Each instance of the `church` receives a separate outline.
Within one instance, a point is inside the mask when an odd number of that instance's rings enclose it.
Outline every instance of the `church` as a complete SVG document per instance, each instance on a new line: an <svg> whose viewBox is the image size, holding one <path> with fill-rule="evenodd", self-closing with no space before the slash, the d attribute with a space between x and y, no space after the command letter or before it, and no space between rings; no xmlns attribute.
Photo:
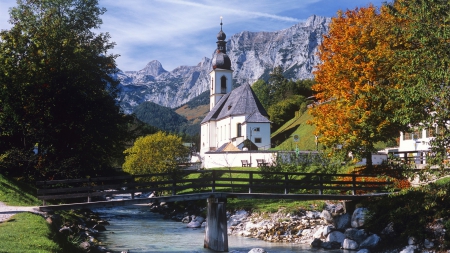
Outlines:
<svg viewBox="0 0 450 253"><path fill-rule="evenodd" d="M217 36L217 48L212 61L212 69L210 73L210 111L201 123L200 154L202 158L209 154L223 152L231 152L237 154L237 152L246 153L259 150L268 150L271 146L270 133L270 124L269 115L260 102L249 84L244 84L232 91L233 70L231 68L231 61L229 57L226 53L226 35L222 29L222 20L220 26L220 31ZM250 155L250 163L252 159Z"/></svg>

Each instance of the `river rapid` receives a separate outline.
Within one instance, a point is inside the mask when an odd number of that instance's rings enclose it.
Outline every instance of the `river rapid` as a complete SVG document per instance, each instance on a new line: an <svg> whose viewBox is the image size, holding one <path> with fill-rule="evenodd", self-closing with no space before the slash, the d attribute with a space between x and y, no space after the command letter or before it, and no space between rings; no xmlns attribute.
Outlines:
<svg viewBox="0 0 450 253"><path fill-rule="evenodd" d="M202 253L206 252L211 253L215 251L203 248L205 229L203 228L196 229L188 228L183 223L170 220L165 220L160 214L150 212L149 206L128 206L124 207L119 207L94 209L103 219L109 221L110 225L106 226L107 231L102 232L98 239L101 244L113 252L129 251L131 253L140 252ZM287 243L273 243L237 236L228 236L229 252L240 253L246 253L253 248L263 248L269 253L308 252L325 252L330 253L343 252L339 250L334 250L312 249L307 245Z"/></svg>

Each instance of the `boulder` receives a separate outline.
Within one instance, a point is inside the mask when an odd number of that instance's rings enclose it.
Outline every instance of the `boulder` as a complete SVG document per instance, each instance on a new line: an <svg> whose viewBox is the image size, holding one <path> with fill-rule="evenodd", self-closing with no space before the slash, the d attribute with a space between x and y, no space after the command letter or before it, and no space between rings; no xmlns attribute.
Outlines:
<svg viewBox="0 0 450 253"><path fill-rule="evenodd" d="M395 223L391 222L381 231L381 235L385 236L386 237L394 237L396 234L394 228L394 224Z"/></svg>
<svg viewBox="0 0 450 253"><path fill-rule="evenodd" d="M329 233L330 234L333 230L334 232L334 226L330 225L323 227L323 231L322 234L323 232L323 237L327 237Z"/></svg>
<svg viewBox="0 0 450 253"><path fill-rule="evenodd" d="M94 229L98 231L106 231L106 230L105 226L98 224L97 224L93 226L93 230Z"/></svg>
<svg viewBox="0 0 450 253"><path fill-rule="evenodd" d="M354 212L351 219L351 226L354 228L359 228L364 226L364 222L367 214L368 212L367 208L357 208Z"/></svg>
<svg viewBox="0 0 450 253"><path fill-rule="evenodd" d="M365 240L368 236L368 235L364 229L349 228L345 230L345 237L355 241L359 244Z"/></svg>
<svg viewBox="0 0 450 253"><path fill-rule="evenodd" d="M323 210L320 216L322 219L326 221L326 223L330 224L334 224L334 220L330 212L326 210Z"/></svg>
<svg viewBox="0 0 450 253"><path fill-rule="evenodd" d="M190 217L189 216L185 216L181 221L183 223L189 223L190 221Z"/></svg>
<svg viewBox="0 0 450 253"><path fill-rule="evenodd" d="M255 248L251 249L248 253L266 253L268 252L261 248Z"/></svg>
<svg viewBox="0 0 450 253"><path fill-rule="evenodd" d="M339 249L341 247L341 243L334 241L330 241L332 242L323 242L321 245L322 248L327 249Z"/></svg>
<svg viewBox="0 0 450 253"><path fill-rule="evenodd" d="M400 251L399 253L415 253L417 248L417 246L413 245L409 245L407 246Z"/></svg>
<svg viewBox="0 0 450 253"><path fill-rule="evenodd" d="M342 232L336 231L329 233L326 239L326 242L339 242L340 244L344 241L346 237L345 236Z"/></svg>
<svg viewBox="0 0 450 253"><path fill-rule="evenodd" d="M351 219L350 215L346 213L347 214L339 215L334 217L335 221L335 228L338 230L343 230L350 226Z"/></svg>
<svg viewBox="0 0 450 253"><path fill-rule="evenodd" d="M345 239L344 240L342 244L342 249L353 250L355 250L359 248L359 246L357 242L353 240L347 238Z"/></svg>
<svg viewBox="0 0 450 253"><path fill-rule="evenodd" d="M89 252L89 250L91 246L89 242L85 241L83 243L82 241L79 245L79 249L80 248L86 252Z"/></svg>
<svg viewBox="0 0 450 253"><path fill-rule="evenodd" d="M202 223L205 221L205 218L204 218L200 216L196 216L195 219L195 221Z"/></svg>
<svg viewBox="0 0 450 253"><path fill-rule="evenodd" d="M310 244L312 248L320 248L322 247L322 243L323 243L320 239L316 238L310 243L312 244Z"/></svg>
<svg viewBox="0 0 450 253"><path fill-rule="evenodd" d="M376 247L380 241L380 237L378 235L374 234L373 234L369 236L361 243L359 244L360 248L371 249Z"/></svg>
<svg viewBox="0 0 450 253"><path fill-rule="evenodd" d="M319 227L314 233L313 237L316 238L320 238L318 239L322 238L323 231L323 227Z"/></svg>
<svg viewBox="0 0 450 253"><path fill-rule="evenodd" d="M189 228L199 228L201 227L201 223L197 221L192 221L188 223L187 226Z"/></svg>
<svg viewBox="0 0 450 253"><path fill-rule="evenodd" d="M409 237L408 240L408 245L413 245L417 244L417 240L413 237Z"/></svg>
<svg viewBox="0 0 450 253"><path fill-rule="evenodd" d="M425 239L424 242L424 246L426 249L430 249L434 247L434 243L431 241L427 239Z"/></svg>
<svg viewBox="0 0 450 253"><path fill-rule="evenodd" d="M311 219L319 219L321 217L321 213L317 211L306 211L306 216Z"/></svg>

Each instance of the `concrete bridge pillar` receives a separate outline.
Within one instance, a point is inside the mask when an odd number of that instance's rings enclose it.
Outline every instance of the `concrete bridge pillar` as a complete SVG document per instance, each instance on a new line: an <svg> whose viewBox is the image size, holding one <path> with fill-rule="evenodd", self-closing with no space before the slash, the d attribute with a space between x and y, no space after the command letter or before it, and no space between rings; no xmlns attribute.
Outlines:
<svg viewBox="0 0 450 253"><path fill-rule="evenodd" d="M226 198L222 199L214 198L207 198L207 224L205 232L204 247L216 251L224 252L228 252L227 222L226 211Z"/></svg>

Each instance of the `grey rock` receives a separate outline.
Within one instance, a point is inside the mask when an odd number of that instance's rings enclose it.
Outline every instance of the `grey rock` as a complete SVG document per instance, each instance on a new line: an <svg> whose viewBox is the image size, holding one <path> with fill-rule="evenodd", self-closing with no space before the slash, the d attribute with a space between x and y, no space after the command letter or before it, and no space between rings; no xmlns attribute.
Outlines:
<svg viewBox="0 0 450 253"><path fill-rule="evenodd" d="M347 214L339 215L334 217L335 221L335 226L337 230L343 230L350 226L351 219L350 215L346 213Z"/></svg>
<svg viewBox="0 0 450 253"><path fill-rule="evenodd" d="M267 251L266 251L262 248L255 248L251 249L248 253L267 253Z"/></svg>
<svg viewBox="0 0 450 253"><path fill-rule="evenodd" d="M199 228L201 227L201 223L196 221L192 221L188 223L187 226L189 228Z"/></svg>
<svg viewBox="0 0 450 253"><path fill-rule="evenodd" d="M434 247L434 243L431 241L427 239L425 239L424 242L424 246L426 249L430 249Z"/></svg>
<svg viewBox="0 0 450 253"><path fill-rule="evenodd" d="M417 250L418 249L417 246L413 245L409 245L405 247L398 253L415 253Z"/></svg>
<svg viewBox="0 0 450 253"><path fill-rule="evenodd" d="M366 216L368 212L367 208L357 208L354 212L352 216L351 222L351 226L354 228L359 228L364 226L364 223Z"/></svg>
<svg viewBox="0 0 450 253"><path fill-rule="evenodd" d="M355 250L359 248L359 246L357 242L353 240L347 238L343 241L342 246L343 249L351 250Z"/></svg>
<svg viewBox="0 0 450 253"><path fill-rule="evenodd" d="M183 223L189 223L191 221L190 216L186 216L180 221Z"/></svg>
<svg viewBox="0 0 450 253"><path fill-rule="evenodd" d="M321 245L322 248L327 249L339 249L341 247L341 243L334 241L330 241L332 242L323 242Z"/></svg>
<svg viewBox="0 0 450 253"><path fill-rule="evenodd" d="M323 220L324 220L329 224L334 224L334 220L331 214L328 210L323 210L320 216Z"/></svg>
<svg viewBox="0 0 450 253"><path fill-rule="evenodd" d="M88 252L91 246L89 242L85 241L83 243L82 241L79 245L80 248L87 252Z"/></svg>
<svg viewBox="0 0 450 253"><path fill-rule="evenodd" d="M363 229L349 228L345 230L345 237L351 239L355 241L359 244L365 240L368 236L367 232Z"/></svg>
<svg viewBox="0 0 450 253"><path fill-rule="evenodd" d="M361 243L360 244L360 248L371 249L372 249L379 245L380 239L379 235L373 234L369 236Z"/></svg>
<svg viewBox="0 0 450 253"><path fill-rule="evenodd" d="M231 61L231 67L234 71L234 79L238 85L247 84L252 84L267 72L272 71L274 67L281 66L289 79L309 79L313 78L312 72L320 60L316 52L323 39L323 35L328 34L328 25L332 19L318 16L311 16L304 22L299 23L289 28L273 32L252 32L244 31L232 36L227 41L227 54ZM120 87L122 91L119 95L119 100L124 113L132 113L134 107L146 101L150 101L165 106L173 108L184 104L209 89L209 73L212 69L212 59L216 51L215 49L210 58L205 57L195 66L180 66L171 71L166 71L161 64L155 60L148 63L142 70L119 72L114 76L121 82ZM211 34L213 40L216 34Z"/></svg>
<svg viewBox="0 0 450 253"><path fill-rule="evenodd" d="M329 233L326 239L326 242L336 242L343 243L346 237L345 236L342 232L336 231Z"/></svg>
<svg viewBox="0 0 450 253"><path fill-rule="evenodd" d="M316 238L310 243L312 244L310 244L312 248L321 248L323 242L319 239L317 238Z"/></svg>

